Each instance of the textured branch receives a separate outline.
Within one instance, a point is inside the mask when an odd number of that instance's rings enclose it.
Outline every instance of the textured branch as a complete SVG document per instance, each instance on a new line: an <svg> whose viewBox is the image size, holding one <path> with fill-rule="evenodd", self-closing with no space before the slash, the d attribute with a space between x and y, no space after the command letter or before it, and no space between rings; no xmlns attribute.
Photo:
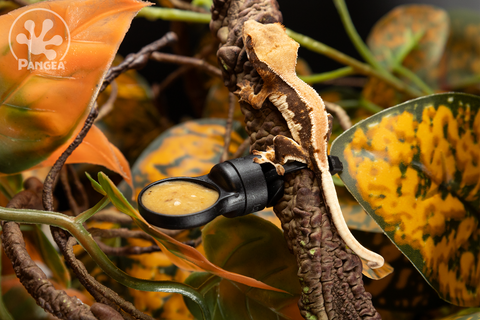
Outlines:
<svg viewBox="0 0 480 320"><path fill-rule="evenodd" d="M349 129L352 125L350 118L343 108L335 103L324 101L325 106L328 112L332 113L337 119L339 122L343 130L345 130Z"/></svg>
<svg viewBox="0 0 480 320"><path fill-rule="evenodd" d="M187 66L196 67L203 70L211 75L218 77L222 75L220 70L214 66L206 62L205 60L192 57L183 56L158 52L153 52L151 55L151 59L160 62L171 63L183 65Z"/></svg>
<svg viewBox="0 0 480 320"><path fill-rule="evenodd" d="M169 32L160 39L144 47L137 53L127 55L123 62L117 66L110 68L105 77L100 92L103 92L108 85L117 77L122 73L130 69L140 69L144 67L148 61L151 54L155 51L157 51L166 46L175 43L177 40L177 36L173 32Z"/></svg>
<svg viewBox="0 0 480 320"><path fill-rule="evenodd" d="M73 252L73 247L77 242L75 238L67 236L61 235L58 239L57 243L65 257L67 263L72 268L82 284L94 297L96 301L101 302L115 308L118 306L120 308L137 319L148 320L153 320L153 318L137 310L131 303L126 301L115 292L99 283L90 275L81 261L77 260Z"/></svg>
<svg viewBox="0 0 480 320"><path fill-rule="evenodd" d="M22 284L39 305L47 311L61 319L76 320L93 320L97 319L90 311L89 307L81 302L78 298L69 296L62 290L56 290L43 271L33 262L26 249L24 239L17 222L2 222L2 242L6 254L11 261L16 274ZM30 178L24 183L25 190L17 194L8 204L6 208L13 208L42 209L41 201L37 194L41 187L41 182L34 178Z"/></svg>
<svg viewBox="0 0 480 320"><path fill-rule="evenodd" d="M282 222L285 238L290 248L296 257L299 269L298 273L302 288L302 295L299 305L302 315L307 319L379 319L380 317L371 303L371 295L365 292L362 281L362 268L358 257L346 248L331 221L331 216L323 202L321 189L310 170L305 169L285 177L285 195L273 209ZM241 36L244 21L251 19L264 23L282 22L282 18L275 1L267 0L250 1L246 0L214 0L210 30L222 42L216 56L221 66L225 84L233 93L237 88L237 83L244 80L250 81L256 93L260 91L263 81L247 59ZM259 110L244 102L239 103L245 116L246 129L250 136L251 150L265 151L267 147L272 145L273 138L277 135L291 137L287 124L278 110L267 99Z"/></svg>

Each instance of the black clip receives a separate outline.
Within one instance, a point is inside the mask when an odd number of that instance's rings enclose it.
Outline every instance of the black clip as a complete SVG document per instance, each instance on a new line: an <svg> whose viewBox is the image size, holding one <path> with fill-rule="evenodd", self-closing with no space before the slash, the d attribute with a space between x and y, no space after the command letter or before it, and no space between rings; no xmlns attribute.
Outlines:
<svg viewBox="0 0 480 320"><path fill-rule="evenodd" d="M334 175L342 171L343 171L343 165L339 158L336 156L334 156L328 155L329 170L332 176L333 175Z"/></svg>

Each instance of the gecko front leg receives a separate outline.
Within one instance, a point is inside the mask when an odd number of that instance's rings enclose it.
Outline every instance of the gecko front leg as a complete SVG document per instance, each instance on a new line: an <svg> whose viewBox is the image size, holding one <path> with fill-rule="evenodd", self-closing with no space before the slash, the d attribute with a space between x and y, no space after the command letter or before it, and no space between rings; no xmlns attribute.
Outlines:
<svg viewBox="0 0 480 320"><path fill-rule="evenodd" d="M266 99L270 96L272 91L264 84L261 90L256 95L254 92L254 87L252 86L250 81L244 80L238 84L237 83L238 90L234 92L239 98L239 101L242 102L242 101L246 102L256 109L260 109Z"/></svg>

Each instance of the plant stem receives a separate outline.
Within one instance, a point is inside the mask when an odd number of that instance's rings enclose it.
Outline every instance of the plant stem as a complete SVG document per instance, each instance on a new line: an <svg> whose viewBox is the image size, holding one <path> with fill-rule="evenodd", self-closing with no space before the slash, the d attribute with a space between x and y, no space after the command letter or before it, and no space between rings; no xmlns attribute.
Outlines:
<svg viewBox="0 0 480 320"><path fill-rule="evenodd" d="M81 224L88 220L91 217L96 213L104 208L110 201L109 201L108 197L104 197L100 202L90 209L83 212L76 217L74 218L75 222Z"/></svg>
<svg viewBox="0 0 480 320"><path fill-rule="evenodd" d="M452 90L456 90L460 89L473 85L479 84L480 82L480 74L478 74L466 78L457 82L457 83L452 84L451 88Z"/></svg>
<svg viewBox="0 0 480 320"><path fill-rule="evenodd" d="M408 86L395 77L383 66L376 59L359 35L354 26L344 0L333 0L348 35L354 45L359 53L364 59L370 65L387 79L389 83L402 83L407 90L404 91L415 97L423 95L415 89ZM432 90L417 77L413 77L411 71L408 77L411 80L426 92L432 92ZM398 68L397 72L404 74L408 74L400 64L396 64ZM422 34L415 36L418 40Z"/></svg>
<svg viewBox="0 0 480 320"><path fill-rule="evenodd" d="M344 0L333 0L341 19L344 26L349 37L359 53L367 63L374 67L377 70L382 73L388 73L383 67L375 58L369 49L363 41L357 32L354 26L345 3Z"/></svg>
<svg viewBox="0 0 480 320"><path fill-rule="evenodd" d="M386 75L373 68L369 65L361 62L341 52L322 43L304 35L295 32L287 28L287 34L301 45L310 50L319 53L345 65L350 66L355 69L358 73L369 76L375 77L389 84L399 91L404 92L413 97L419 97L423 94L418 90L408 86L398 79L387 73Z"/></svg>
<svg viewBox="0 0 480 320"><path fill-rule="evenodd" d="M430 95L428 94L433 94L434 92L420 77L413 72L407 68L400 64L399 64L395 66L393 70L397 73L403 76L408 79L420 88L425 94Z"/></svg>
<svg viewBox="0 0 480 320"><path fill-rule="evenodd" d="M209 23L211 19L211 14L182 10L168 8L156 7L146 7L141 9L137 15L137 17L143 17L149 20L155 20L159 19L173 21L178 21L200 23Z"/></svg>
<svg viewBox="0 0 480 320"><path fill-rule="evenodd" d="M369 111L373 113L376 113L381 111L384 110L384 109L370 101L362 97L359 101L360 106L364 107L362 108Z"/></svg>
<svg viewBox="0 0 480 320"><path fill-rule="evenodd" d="M71 233L106 274L120 283L130 288L143 291L179 293L188 297L194 301L200 306L204 313L205 318L209 320L209 312L203 297L201 294L191 287L182 283L170 281L154 281L135 278L118 269L98 246L93 238L83 225L72 218L56 212L24 209L16 209L0 207L0 220L14 221L23 223L38 224L47 224L61 228Z"/></svg>
<svg viewBox="0 0 480 320"><path fill-rule="evenodd" d="M393 66L400 65L401 65L410 52L418 45L420 41L423 37L425 33L425 29L423 29L415 34L414 36L411 36L411 30L407 28L406 34L406 38L409 40L400 48L400 52L396 55L398 56L394 57Z"/></svg>
<svg viewBox="0 0 480 320"><path fill-rule="evenodd" d="M346 76L351 75L356 73L355 69L351 66L347 66L333 71L317 74L306 76L299 76L300 79L309 84L313 84L329 80L335 79Z"/></svg>

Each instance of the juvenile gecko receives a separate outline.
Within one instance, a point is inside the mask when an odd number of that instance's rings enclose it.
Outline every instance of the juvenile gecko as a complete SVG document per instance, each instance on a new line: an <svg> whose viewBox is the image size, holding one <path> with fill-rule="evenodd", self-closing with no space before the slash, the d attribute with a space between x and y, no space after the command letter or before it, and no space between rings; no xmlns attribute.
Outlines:
<svg viewBox="0 0 480 320"><path fill-rule="evenodd" d="M281 113L285 120L294 140L280 135L274 138L273 147L264 152L253 152L263 157L255 159L258 163L268 162L274 164L279 174L283 175L284 171L282 165L293 160L306 163L310 169L314 171L318 182L322 187L324 200L330 211L334 223L340 235L348 247L362 258L368 261L367 265L373 269L382 267L384 263L383 257L363 247L352 235L344 219L338 200L332 177L330 173L327 155L327 144L331 131L331 117L326 111L323 101L316 91L296 76L295 69L299 44L289 37L281 24L262 24L252 20L247 20L243 27L243 40L249 60L264 82L261 91L255 94L249 81L242 81L238 86L237 94L241 101L245 101L257 109L261 108L267 97Z"/></svg>

